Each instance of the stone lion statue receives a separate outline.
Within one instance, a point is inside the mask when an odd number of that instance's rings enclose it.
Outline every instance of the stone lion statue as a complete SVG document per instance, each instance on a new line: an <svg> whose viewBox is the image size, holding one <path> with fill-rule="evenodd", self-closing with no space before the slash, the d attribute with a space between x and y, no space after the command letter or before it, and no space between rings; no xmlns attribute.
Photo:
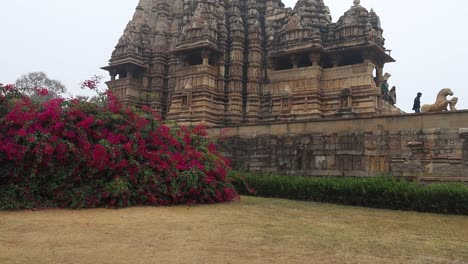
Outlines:
<svg viewBox="0 0 468 264"><path fill-rule="evenodd" d="M444 88L439 92L437 96L436 101L434 104L423 105L421 109L422 112L433 112L448 111L447 107L450 105L450 109L451 111L455 111L456 110L455 106L458 102L458 98L456 97L455 97L450 100L449 100L445 97L449 96L453 96L453 94L454 94L450 88Z"/></svg>

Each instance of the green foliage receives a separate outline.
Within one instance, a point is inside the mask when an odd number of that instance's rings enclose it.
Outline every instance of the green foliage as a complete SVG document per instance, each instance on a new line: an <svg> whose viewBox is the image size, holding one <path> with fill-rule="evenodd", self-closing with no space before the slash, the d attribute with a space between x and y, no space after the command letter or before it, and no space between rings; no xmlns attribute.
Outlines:
<svg viewBox="0 0 468 264"><path fill-rule="evenodd" d="M127 182L119 178L116 178L106 184L105 189L110 195L111 196L116 197L129 193L129 186Z"/></svg>
<svg viewBox="0 0 468 264"><path fill-rule="evenodd" d="M41 102L45 101L51 98L55 98L68 91L66 88L60 81L51 79L43 72L31 72L27 74L22 76L16 80L16 88L22 92L29 96L34 100L37 100ZM41 95L40 92L41 89L47 89L47 95Z"/></svg>
<svg viewBox="0 0 468 264"><path fill-rule="evenodd" d="M32 99L13 85L0 85L0 210L10 210L32 208L75 208L124 207L134 205L150 205L155 206L181 204L215 203L236 200L238 196L232 185L226 177L229 169L228 161L217 150L215 141L211 140L203 126L189 127L164 123L154 111L148 107L137 109L122 105L110 91L103 93L98 91L99 76L84 82L82 87L89 88L98 92L98 97L91 101L84 98L63 98L45 99L42 103ZM40 88L37 95L45 96L49 95L48 90Z"/></svg>
<svg viewBox="0 0 468 264"><path fill-rule="evenodd" d="M364 178L342 177L307 177L285 176L242 173L230 173L237 190L240 194L289 199L333 203L348 205L390 209L453 214L468 214L468 186L460 183L437 183L425 185L388 176ZM253 188L253 192L248 190L249 187Z"/></svg>

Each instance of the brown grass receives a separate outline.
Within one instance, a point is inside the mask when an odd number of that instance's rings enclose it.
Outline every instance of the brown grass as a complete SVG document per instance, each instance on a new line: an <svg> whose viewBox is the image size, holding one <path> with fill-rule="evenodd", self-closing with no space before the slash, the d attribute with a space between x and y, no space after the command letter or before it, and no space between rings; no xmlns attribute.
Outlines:
<svg viewBox="0 0 468 264"><path fill-rule="evenodd" d="M116 210L103 209L78 211L60 210L10 212L0 212L0 263L468 263L468 217L451 216L369 209L273 199L244 197L238 202L208 206L156 208L147 207Z"/></svg>

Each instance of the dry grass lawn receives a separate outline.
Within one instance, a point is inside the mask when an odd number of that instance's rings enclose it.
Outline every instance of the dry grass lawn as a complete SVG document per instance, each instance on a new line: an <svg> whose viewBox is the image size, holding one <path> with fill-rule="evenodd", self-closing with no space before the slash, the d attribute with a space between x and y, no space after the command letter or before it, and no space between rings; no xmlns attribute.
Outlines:
<svg viewBox="0 0 468 264"><path fill-rule="evenodd" d="M17 212L0 212L0 263L180 263L468 263L468 217L379 210L273 199L242 197L240 202L207 206L156 208L147 207L116 210L103 209L75 211L67 210L25 211Z"/></svg>

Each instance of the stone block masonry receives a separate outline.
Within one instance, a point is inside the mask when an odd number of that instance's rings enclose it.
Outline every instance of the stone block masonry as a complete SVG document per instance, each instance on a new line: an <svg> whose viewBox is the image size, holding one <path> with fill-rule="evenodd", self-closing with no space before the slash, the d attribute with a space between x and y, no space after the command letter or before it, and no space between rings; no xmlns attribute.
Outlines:
<svg viewBox="0 0 468 264"><path fill-rule="evenodd" d="M453 181L468 182L468 111L459 111L428 114L399 115L371 118L295 122L275 125L227 126L227 137L223 145L223 150L226 156L231 159L233 167L237 170L270 172L289 175L332 176L358 176L362 177L389 174L425 182L438 181L448 182ZM221 128L211 128L210 133L214 135L220 133Z"/></svg>

